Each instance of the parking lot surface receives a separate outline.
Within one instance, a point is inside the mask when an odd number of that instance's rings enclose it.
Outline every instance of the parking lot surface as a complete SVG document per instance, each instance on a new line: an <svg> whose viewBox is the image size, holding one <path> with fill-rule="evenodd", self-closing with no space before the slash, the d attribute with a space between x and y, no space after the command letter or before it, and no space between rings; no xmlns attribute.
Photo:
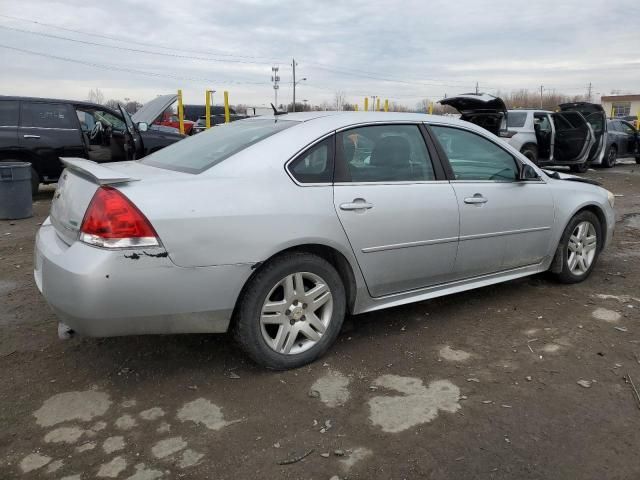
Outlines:
<svg viewBox="0 0 640 480"><path fill-rule="evenodd" d="M131 479L179 478L392 479L542 478L623 479L640 478L640 404L628 379L640 387L640 167L628 160L612 169L590 170L585 176L598 180L616 195L617 225L613 244L603 253L590 279L578 285L561 285L542 275L347 319L339 340L324 358L304 368L286 372L263 371L246 359L227 335L193 335L57 340L56 319L36 289L32 274L32 254L35 231L47 215L53 190L50 186L35 198L34 218L0 223L0 478Z"/></svg>

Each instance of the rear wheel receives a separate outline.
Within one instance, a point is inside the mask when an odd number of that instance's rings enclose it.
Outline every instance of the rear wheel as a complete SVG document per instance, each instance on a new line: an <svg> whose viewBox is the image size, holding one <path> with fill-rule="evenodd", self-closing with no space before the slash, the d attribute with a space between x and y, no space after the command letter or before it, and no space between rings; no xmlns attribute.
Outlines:
<svg viewBox="0 0 640 480"><path fill-rule="evenodd" d="M313 361L324 353L334 343L342 326L346 307L345 289L338 273L332 265L320 257L305 253L290 253L271 260L251 279L240 299L235 318L234 335L245 352L257 363L271 369L281 370L299 367Z"/></svg>
<svg viewBox="0 0 640 480"><path fill-rule="evenodd" d="M596 263L601 248L602 238L601 224L596 215L588 211L583 211L572 218L565 230L562 237L556 254L561 256L562 270L555 275L561 283L577 283L586 279L590 274Z"/></svg>
<svg viewBox="0 0 640 480"><path fill-rule="evenodd" d="M537 165L538 161L538 154L537 147L536 147L532 145L526 145L521 151L522 154L528 159L532 162Z"/></svg>
<svg viewBox="0 0 640 480"><path fill-rule="evenodd" d="M617 148L615 145L611 145L608 150L603 161L603 166L607 168L611 168L615 166L617 159Z"/></svg>

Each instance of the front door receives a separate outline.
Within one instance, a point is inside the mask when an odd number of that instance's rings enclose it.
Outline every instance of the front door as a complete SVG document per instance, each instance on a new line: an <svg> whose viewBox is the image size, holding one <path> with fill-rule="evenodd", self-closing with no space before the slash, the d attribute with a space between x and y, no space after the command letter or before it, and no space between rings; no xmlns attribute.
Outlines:
<svg viewBox="0 0 640 480"><path fill-rule="evenodd" d="M539 263L548 252L552 225L554 220L554 203L547 184L540 180L518 181L519 163L506 149L491 140L477 133L462 128L433 124L432 130L447 156L454 177L451 182L456 194L460 213L460 234L458 252L455 264L455 274L458 279L467 278L513 268Z"/></svg>
<svg viewBox="0 0 640 480"><path fill-rule="evenodd" d="M334 188L335 209L351 244L371 295L376 297L420 288L450 280L453 272L459 227L458 208L453 188L445 179L437 177L419 125L390 124L360 127L340 132L337 137L336 173Z"/></svg>
<svg viewBox="0 0 640 480"><path fill-rule="evenodd" d="M69 104L59 103L22 101L20 123L18 134L21 147L31 152L36 159L34 167L43 180L56 181L63 169L59 157L88 157L78 119L73 108Z"/></svg>

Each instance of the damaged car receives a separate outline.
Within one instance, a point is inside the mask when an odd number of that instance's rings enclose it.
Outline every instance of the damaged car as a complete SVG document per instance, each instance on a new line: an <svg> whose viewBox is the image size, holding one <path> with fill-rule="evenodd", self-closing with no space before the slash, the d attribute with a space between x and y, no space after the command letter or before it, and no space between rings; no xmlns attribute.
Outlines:
<svg viewBox="0 0 640 480"><path fill-rule="evenodd" d="M345 316L380 310L549 271L566 284L588 279L603 249L610 243L615 225L614 194L581 178L542 171L514 148L473 123L440 116L387 112L333 112L321 111L255 117L220 126L188 138L137 161L102 164L79 158L63 158L66 167L53 200L50 214L37 233L33 274L38 288L59 319L61 336L76 334L98 337L123 335L232 332L244 351L258 363L272 369L297 368L323 355L337 339Z"/></svg>
<svg viewBox="0 0 640 480"><path fill-rule="evenodd" d="M37 193L40 183L48 184L57 182L64 167L59 158L71 156L89 159L98 163L113 162L141 158L166 146L181 140L185 136L169 131L160 131L149 127L165 108L170 96L159 97L149 102L132 116L121 107L116 111L102 105L88 102L40 98L0 96L0 161L25 161L31 163L32 193Z"/></svg>
<svg viewBox="0 0 640 480"><path fill-rule="evenodd" d="M579 102L560 104L556 112L532 109L507 110L505 103L501 98L486 94L476 94L470 93L444 99L439 102L457 109L461 115L461 119L474 123L502 138L533 162L542 166L569 166L572 172L584 173L592 164L608 166L605 154L607 142L607 130L606 115L601 105L585 102Z"/></svg>

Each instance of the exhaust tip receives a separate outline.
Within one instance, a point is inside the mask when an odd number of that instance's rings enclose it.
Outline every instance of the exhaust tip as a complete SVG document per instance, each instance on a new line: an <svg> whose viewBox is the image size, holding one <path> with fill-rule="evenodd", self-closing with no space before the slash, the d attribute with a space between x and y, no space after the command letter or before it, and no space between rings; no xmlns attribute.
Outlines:
<svg viewBox="0 0 640 480"><path fill-rule="evenodd" d="M75 333L75 332L72 328L65 324L60 322L59 324L58 322L58 335L59 339L64 340L70 339L74 337Z"/></svg>

